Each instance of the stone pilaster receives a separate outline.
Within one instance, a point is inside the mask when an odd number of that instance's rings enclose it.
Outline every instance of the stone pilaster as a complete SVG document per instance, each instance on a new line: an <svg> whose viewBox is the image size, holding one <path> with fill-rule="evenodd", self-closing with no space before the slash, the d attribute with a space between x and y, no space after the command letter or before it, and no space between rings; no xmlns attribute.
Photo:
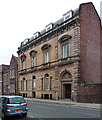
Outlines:
<svg viewBox="0 0 102 120"><path fill-rule="evenodd" d="M75 101L78 101L78 97L79 89L80 75L80 66L79 62L75 62L74 65L74 71L73 84L74 82L73 87L73 98L71 98Z"/></svg>
<svg viewBox="0 0 102 120"><path fill-rule="evenodd" d="M80 53L80 28L78 27L77 26L74 30L73 40L74 44L74 55L79 55Z"/></svg>

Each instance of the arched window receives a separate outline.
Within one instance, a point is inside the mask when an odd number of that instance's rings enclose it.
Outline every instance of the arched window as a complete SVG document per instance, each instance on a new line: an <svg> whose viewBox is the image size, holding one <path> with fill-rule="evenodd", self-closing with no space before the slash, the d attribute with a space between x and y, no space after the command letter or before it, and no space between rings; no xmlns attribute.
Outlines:
<svg viewBox="0 0 102 120"><path fill-rule="evenodd" d="M48 63L50 61L49 56L50 58L50 49L51 45L49 44L45 44L40 48L42 49L44 58L43 59L44 63Z"/></svg>
<svg viewBox="0 0 102 120"><path fill-rule="evenodd" d="M46 89L47 90L49 90L49 75L47 74L46 73L45 77Z"/></svg>
<svg viewBox="0 0 102 120"><path fill-rule="evenodd" d="M26 80L27 79L23 78L24 87L24 91L26 91Z"/></svg>
<svg viewBox="0 0 102 120"><path fill-rule="evenodd" d="M63 36L58 40L60 44L61 51L60 54L61 52L60 56L63 58L66 58L70 56L70 49L71 45L70 47L71 43L70 45L72 36L68 35L65 35Z"/></svg>
<svg viewBox="0 0 102 120"><path fill-rule="evenodd" d="M31 60L31 66L34 67L36 66L36 63L37 51L33 50L28 54L30 54Z"/></svg>
<svg viewBox="0 0 102 120"><path fill-rule="evenodd" d="M33 88L36 88L36 78L37 77L33 76Z"/></svg>

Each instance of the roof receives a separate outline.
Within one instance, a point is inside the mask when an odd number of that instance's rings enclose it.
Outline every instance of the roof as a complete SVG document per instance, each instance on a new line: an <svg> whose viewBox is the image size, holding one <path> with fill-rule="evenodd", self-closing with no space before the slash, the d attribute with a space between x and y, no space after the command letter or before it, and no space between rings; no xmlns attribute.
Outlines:
<svg viewBox="0 0 102 120"><path fill-rule="evenodd" d="M17 95L13 96L8 96L10 95L6 96L8 95L4 95L0 96L1 97L13 98L16 97L23 97L21 96L15 96Z"/></svg>
<svg viewBox="0 0 102 120"><path fill-rule="evenodd" d="M57 26L64 22L64 17L60 18L60 19L53 23L52 22L49 24L47 26L51 24L53 24L53 28L57 28L55 27ZM28 42L25 44L24 45L22 44L25 40L22 42L21 41L21 46L19 47L21 47L27 44L32 41L34 41L36 40L32 37L30 37ZM75 13L79 13L79 8L76 9L72 11L71 9L72 13L73 11L73 15L75 18L75 15L79 15ZM44 35L42 34L47 34L45 33L49 31L46 31L45 27L43 30L39 32L39 36ZM68 10L68 12L69 12L69 11Z"/></svg>

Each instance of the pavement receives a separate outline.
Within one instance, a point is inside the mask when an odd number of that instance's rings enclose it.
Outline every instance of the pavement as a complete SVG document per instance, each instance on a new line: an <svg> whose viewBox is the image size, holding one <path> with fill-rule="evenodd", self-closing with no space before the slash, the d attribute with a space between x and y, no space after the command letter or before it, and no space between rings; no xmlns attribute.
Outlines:
<svg viewBox="0 0 102 120"><path fill-rule="evenodd" d="M70 100L67 99L63 100L64 99L60 100L52 100L44 99L30 98L23 98L26 100L36 101L41 102L39 101L43 102L47 102L60 104L71 105L72 106L83 107L94 108L101 109L102 108L102 104L90 103L84 103L74 102Z"/></svg>

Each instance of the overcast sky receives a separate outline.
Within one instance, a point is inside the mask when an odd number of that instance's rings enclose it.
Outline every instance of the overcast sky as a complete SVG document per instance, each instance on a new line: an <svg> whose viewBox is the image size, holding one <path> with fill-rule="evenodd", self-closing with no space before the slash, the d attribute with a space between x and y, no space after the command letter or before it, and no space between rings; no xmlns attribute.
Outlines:
<svg viewBox="0 0 102 120"><path fill-rule="evenodd" d="M17 56L17 50L20 45L21 42L25 40L24 39L32 37L32 36L35 32L43 30L47 24L48 25L50 22L54 22L53 23L60 19L63 15L63 14L72 9L73 10L77 8L78 8L80 3L90 2L94 2L93 3L99 15L100 13L100 1L102 1L102 0L62 0L0 0L0 64L10 64L10 59L11 61L12 54L16 56Z"/></svg>

